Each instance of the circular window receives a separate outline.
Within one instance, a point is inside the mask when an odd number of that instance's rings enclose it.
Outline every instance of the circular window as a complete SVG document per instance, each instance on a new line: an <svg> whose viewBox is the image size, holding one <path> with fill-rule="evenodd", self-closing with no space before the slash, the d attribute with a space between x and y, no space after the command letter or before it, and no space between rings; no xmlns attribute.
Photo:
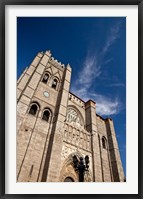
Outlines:
<svg viewBox="0 0 143 199"><path fill-rule="evenodd" d="M66 177L64 181L65 182L74 182L74 180L70 177Z"/></svg>

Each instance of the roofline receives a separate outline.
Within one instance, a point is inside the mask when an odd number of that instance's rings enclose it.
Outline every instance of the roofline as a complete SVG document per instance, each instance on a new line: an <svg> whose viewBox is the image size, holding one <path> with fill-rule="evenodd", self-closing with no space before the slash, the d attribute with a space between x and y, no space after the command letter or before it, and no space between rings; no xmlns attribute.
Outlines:
<svg viewBox="0 0 143 199"><path fill-rule="evenodd" d="M83 102L86 103L86 102L79 97L73 93L69 91L70 95L71 94Z"/></svg>
<svg viewBox="0 0 143 199"><path fill-rule="evenodd" d="M91 101L96 104L96 102L91 99L90 99L86 102L79 97L73 93L69 91L70 95L71 94L82 101L82 102L87 103L89 101Z"/></svg>
<svg viewBox="0 0 143 199"><path fill-rule="evenodd" d="M87 103L79 97L70 91L68 92L80 100L84 103ZM109 119L111 120L113 119L106 117L108 118L103 118L103 117L96 113L97 116L101 118L101 119L105 121ZM91 101L94 102L96 105L96 101L95 103L94 101L90 99L91 100L89 100L86 102Z"/></svg>
<svg viewBox="0 0 143 199"><path fill-rule="evenodd" d="M107 120L109 119L112 120L114 119L108 117L107 118L103 118L103 117L96 113L97 116L106 121Z"/></svg>

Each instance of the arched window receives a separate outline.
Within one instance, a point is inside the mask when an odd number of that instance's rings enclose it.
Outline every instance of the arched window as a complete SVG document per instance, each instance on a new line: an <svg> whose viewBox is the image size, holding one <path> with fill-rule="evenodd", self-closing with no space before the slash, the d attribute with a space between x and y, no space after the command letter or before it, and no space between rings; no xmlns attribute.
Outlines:
<svg viewBox="0 0 143 199"><path fill-rule="evenodd" d="M53 79L52 86L52 88L56 89L58 81L57 79Z"/></svg>
<svg viewBox="0 0 143 199"><path fill-rule="evenodd" d="M64 180L64 182L74 182L74 180L70 177L66 177Z"/></svg>
<svg viewBox="0 0 143 199"><path fill-rule="evenodd" d="M47 83L49 78L49 74L47 73L45 73L43 77L42 82L46 84Z"/></svg>
<svg viewBox="0 0 143 199"><path fill-rule="evenodd" d="M33 103L33 105L32 103L29 111L30 114L35 115L36 115L38 108L39 110L39 105L37 103Z"/></svg>
<svg viewBox="0 0 143 199"><path fill-rule="evenodd" d="M46 109L47 110L44 110L43 114L42 119L48 122L50 117L51 113L50 111Z"/></svg>
<svg viewBox="0 0 143 199"><path fill-rule="evenodd" d="M106 138L104 137L102 137L102 146L105 150L107 147Z"/></svg>

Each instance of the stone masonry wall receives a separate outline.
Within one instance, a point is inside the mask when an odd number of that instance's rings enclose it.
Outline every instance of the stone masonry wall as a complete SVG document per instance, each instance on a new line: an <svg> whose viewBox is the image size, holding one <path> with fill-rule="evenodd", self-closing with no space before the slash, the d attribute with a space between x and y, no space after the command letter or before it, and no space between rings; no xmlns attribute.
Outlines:
<svg viewBox="0 0 143 199"><path fill-rule="evenodd" d="M107 133L105 121L99 116L97 114L97 130L99 137L99 143L100 151L101 161L102 173L103 181L108 182L112 181L112 172L110 164L109 148L108 144ZM103 148L102 143L102 137L106 138L106 148L107 149Z"/></svg>

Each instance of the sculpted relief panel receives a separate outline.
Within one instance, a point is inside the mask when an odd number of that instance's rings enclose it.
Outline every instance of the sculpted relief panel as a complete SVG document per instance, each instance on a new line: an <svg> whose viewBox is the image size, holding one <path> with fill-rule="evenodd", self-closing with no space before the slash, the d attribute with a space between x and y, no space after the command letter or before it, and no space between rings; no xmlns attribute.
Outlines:
<svg viewBox="0 0 143 199"><path fill-rule="evenodd" d="M78 148L84 149L90 151L91 149L91 135L89 131L88 133L84 127L84 121L79 111L72 107L68 107L66 118L66 119L64 127L64 141L65 141L75 146Z"/></svg>
<svg viewBox="0 0 143 199"><path fill-rule="evenodd" d="M73 166L73 157L75 154L78 158L79 160L79 157L83 157L84 159L85 155L88 155L89 157L90 164L89 166L89 170L87 171L85 171L84 177L84 181L87 182L91 182L92 180L92 176L91 172L92 168L92 163L91 159L92 161L91 153L89 152L85 152L87 151L81 150L79 148L79 150L73 146L66 143L64 143L62 151L61 162L61 169L60 180L58 180L62 182L67 178L65 177L70 177L74 180L72 181L76 181L80 180L78 178L78 172L75 172L75 170Z"/></svg>
<svg viewBox="0 0 143 199"><path fill-rule="evenodd" d="M71 146L67 145L69 144L64 144L63 146L61 158L62 158L62 162L63 161L71 154L75 152L75 147Z"/></svg>
<svg viewBox="0 0 143 199"><path fill-rule="evenodd" d="M71 144L72 145L77 147L75 148L83 149L89 151L91 151L91 134L84 129L79 129L70 125L71 124L65 123L64 130L64 141Z"/></svg>

